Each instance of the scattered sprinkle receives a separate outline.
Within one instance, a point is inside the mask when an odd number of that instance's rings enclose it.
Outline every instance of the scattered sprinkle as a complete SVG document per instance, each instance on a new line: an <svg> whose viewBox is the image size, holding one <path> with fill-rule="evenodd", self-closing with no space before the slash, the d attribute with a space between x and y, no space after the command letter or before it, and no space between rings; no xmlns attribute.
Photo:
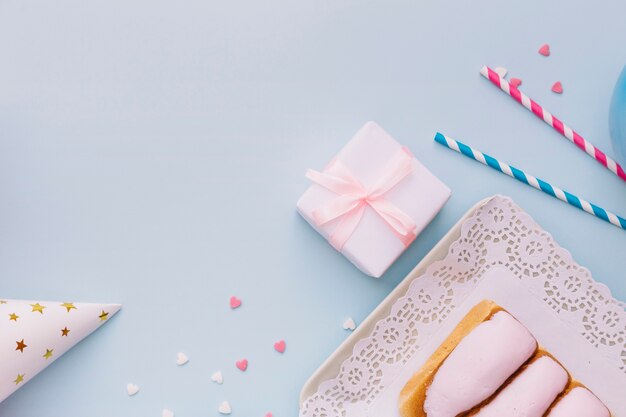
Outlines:
<svg viewBox="0 0 626 417"><path fill-rule="evenodd" d="M231 414L232 410L230 405L228 401L223 401L218 407L218 411L220 414L227 415Z"/></svg>
<svg viewBox="0 0 626 417"><path fill-rule="evenodd" d="M548 44L544 44L539 48L538 53L544 56L550 56L550 47Z"/></svg>
<svg viewBox="0 0 626 417"><path fill-rule="evenodd" d="M248 365L248 361L247 359L243 359L236 362L236 367L243 372L245 372L247 369Z"/></svg>
<svg viewBox="0 0 626 417"><path fill-rule="evenodd" d="M286 348L286 342L283 340L277 341L279 342L274 343L274 348L277 352L282 353L284 353Z"/></svg>
<svg viewBox="0 0 626 417"><path fill-rule="evenodd" d="M501 78L504 78L508 72L508 71L506 68L502 67L497 67L496 66L495 71Z"/></svg>
<svg viewBox="0 0 626 417"><path fill-rule="evenodd" d="M239 308L241 306L242 302L240 299L235 296L231 296L230 301L230 308L233 309Z"/></svg>
<svg viewBox="0 0 626 417"><path fill-rule="evenodd" d="M223 376L221 372L219 370L211 375L211 380L216 383L220 385L223 383Z"/></svg>
<svg viewBox="0 0 626 417"><path fill-rule="evenodd" d="M185 364L189 361L188 357L182 352L179 352L177 355L176 365L181 366Z"/></svg>
<svg viewBox="0 0 626 417"><path fill-rule="evenodd" d="M509 82L510 85L516 88L517 88L522 84L522 80L518 78L511 78Z"/></svg>
<svg viewBox="0 0 626 417"><path fill-rule="evenodd" d="M558 81L554 83L551 89L551 91L558 94L562 94L563 92L562 82Z"/></svg>
<svg viewBox="0 0 626 417"><path fill-rule="evenodd" d="M162 417L174 417L174 412L168 409L163 409L162 412Z"/></svg>
<svg viewBox="0 0 626 417"><path fill-rule="evenodd" d="M344 321L343 325L343 329L352 331L356 329L356 324L352 318L348 318L348 319Z"/></svg>
<svg viewBox="0 0 626 417"><path fill-rule="evenodd" d="M133 396L138 393L140 388L136 385L131 383L128 383L127 386L127 392L129 396Z"/></svg>

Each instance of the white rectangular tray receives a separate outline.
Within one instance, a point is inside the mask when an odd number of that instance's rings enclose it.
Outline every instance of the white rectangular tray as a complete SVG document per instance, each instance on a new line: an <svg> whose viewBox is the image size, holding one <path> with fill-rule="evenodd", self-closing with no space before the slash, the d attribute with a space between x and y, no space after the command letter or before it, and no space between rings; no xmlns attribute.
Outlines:
<svg viewBox="0 0 626 417"><path fill-rule="evenodd" d="M626 339L626 314L624 304L612 298L607 288L593 281L588 271L575 263L567 251L559 247L550 236L508 198L497 196L481 201L471 208L428 254L311 377L302 389L300 401L302 417L334 416L397 416L397 396L403 385L473 305L485 298L494 299L518 317L575 377L591 388L607 405L617 417L626 416L626 401L620 393L626 386ZM395 332L393 340L402 339L397 345L381 342L385 330ZM439 302L420 310L420 296L426 305L439 297Z"/></svg>

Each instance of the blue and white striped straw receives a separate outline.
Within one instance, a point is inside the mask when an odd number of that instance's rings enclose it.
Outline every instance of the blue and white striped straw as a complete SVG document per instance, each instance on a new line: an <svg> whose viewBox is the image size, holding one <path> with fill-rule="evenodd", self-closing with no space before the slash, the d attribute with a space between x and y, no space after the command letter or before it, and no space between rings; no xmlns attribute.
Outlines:
<svg viewBox="0 0 626 417"><path fill-rule="evenodd" d="M436 142L460 153L522 182L546 193L560 200L576 207L592 215L600 218L622 229L626 230L626 219L620 217L615 214L593 204L570 193L554 186L540 179L530 175L516 168L505 163L501 162L494 158L460 142L450 138L438 132L435 136Z"/></svg>

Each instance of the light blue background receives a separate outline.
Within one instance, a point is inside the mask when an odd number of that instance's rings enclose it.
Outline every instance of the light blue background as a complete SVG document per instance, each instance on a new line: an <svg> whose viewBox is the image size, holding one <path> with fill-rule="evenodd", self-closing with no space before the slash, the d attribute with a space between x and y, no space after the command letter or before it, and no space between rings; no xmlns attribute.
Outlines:
<svg viewBox="0 0 626 417"><path fill-rule="evenodd" d="M230 400L234 416L296 416L299 387L348 334L340 326L348 315L360 323L473 203L495 193L510 195L619 298L626 299L626 233L433 143L437 129L626 216L626 185L479 76L481 65L504 66L524 80L523 90L609 153L608 110L613 85L626 60L626 4L622 1L362 1L60 0L54 1L0 0L0 292L4 298L121 302L125 307L113 320L0 405L0 415L13 417L80 416L159 416L163 407L174 409L177 417L214 416L221 400ZM307 167L321 168L366 120L375 120L406 146L454 190L445 209L380 281L365 277L319 237L294 211L295 201L308 184L303 175ZM227 307L231 293L243 298L244 305L234 313ZM139 384L142 391L131 399L124 393L127 381ZM210 383L209 375L220 368L225 376L223 387ZM282 337L289 343L284 356L273 351L272 344ZM175 366L175 353L185 351L191 360L184 368ZM546 59L535 52L543 42L551 43L553 55ZM247 373L238 372L233 363L244 356L251 362ZM563 96L549 92L555 80L563 81Z"/></svg>

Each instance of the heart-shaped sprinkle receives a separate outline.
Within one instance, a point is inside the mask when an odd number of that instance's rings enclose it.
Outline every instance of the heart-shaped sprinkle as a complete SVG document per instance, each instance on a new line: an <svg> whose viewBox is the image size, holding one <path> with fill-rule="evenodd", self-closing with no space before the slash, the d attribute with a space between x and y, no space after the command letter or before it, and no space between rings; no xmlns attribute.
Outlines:
<svg viewBox="0 0 626 417"><path fill-rule="evenodd" d="M563 92L562 82L558 81L554 83L551 89L551 91L558 94L562 94Z"/></svg>
<svg viewBox="0 0 626 417"><path fill-rule="evenodd" d="M138 393L139 392L139 388L137 385L130 383L128 383L127 386L127 392L129 396L132 396Z"/></svg>
<svg viewBox="0 0 626 417"><path fill-rule="evenodd" d="M277 352L282 353L284 353L286 348L286 343L284 340L280 340L274 344L274 348Z"/></svg>
<svg viewBox="0 0 626 417"><path fill-rule="evenodd" d="M179 352L177 355L176 365L181 366L185 364L189 361L188 357L182 352Z"/></svg>
<svg viewBox="0 0 626 417"><path fill-rule="evenodd" d="M546 57L550 55L550 47L548 44L544 44L539 48L538 53Z"/></svg>
<svg viewBox="0 0 626 417"><path fill-rule="evenodd" d="M248 365L248 361L247 359L243 359L236 362L236 367L243 372L247 370Z"/></svg>
<svg viewBox="0 0 626 417"><path fill-rule="evenodd" d="M522 80L518 78L511 78L509 82L510 85L516 88L517 88L522 84Z"/></svg>
<svg viewBox="0 0 626 417"><path fill-rule="evenodd" d="M231 414L232 410L230 405L227 401L223 401L218 407L218 411L220 414L227 415Z"/></svg>
<svg viewBox="0 0 626 417"><path fill-rule="evenodd" d="M508 71L506 68L502 67L496 67L494 71L502 78L504 78L506 75Z"/></svg>
<svg viewBox="0 0 626 417"><path fill-rule="evenodd" d="M223 383L223 376L221 372L219 370L211 375L211 380L216 383L220 385Z"/></svg>
<svg viewBox="0 0 626 417"><path fill-rule="evenodd" d="M162 417L174 417L174 412L168 409L163 409L162 412Z"/></svg>
<svg viewBox="0 0 626 417"><path fill-rule="evenodd" d="M273 417L273 414L270 412L269 412L264 416L267 417Z"/></svg>
<svg viewBox="0 0 626 417"><path fill-rule="evenodd" d="M230 301L230 307L231 309L235 309L241 306L242 302L240 299L235 296L231 296Z"/></svg>
<svg viewBox="0 0 626 417"><path fill-rule="evenodd" d="M344 321L343 325L343 329L352 331L356 329L356 324L352 318L348 318L348 319Z"/></svg>

